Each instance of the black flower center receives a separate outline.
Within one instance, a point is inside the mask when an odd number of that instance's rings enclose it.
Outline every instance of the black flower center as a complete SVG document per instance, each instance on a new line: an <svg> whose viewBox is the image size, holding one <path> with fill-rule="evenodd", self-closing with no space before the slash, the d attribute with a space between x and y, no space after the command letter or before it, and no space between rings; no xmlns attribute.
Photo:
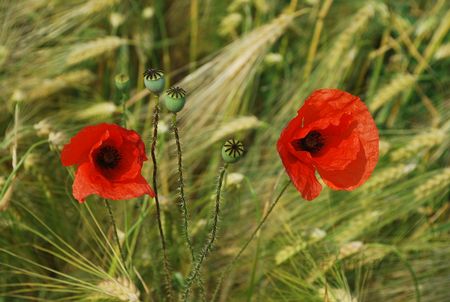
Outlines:
<svg viewBox="0 0 450 302"><path fill-rule="evenodd" d="M95 157L95 160L98 166L104 169L111 169L115 168L118 164L120 162L121 158L119 151L114 147L110 146L104 146L100 148Z"/></svg>
<svg viewBox="0 0 450 302"><path fill-rule="evenodd" d="M312 131L308 133L308 135L301 139L293 142L293 145L296 150L302 151L306 151L314 154L320 151L324 145L325 141L323 136L317 131Z"/></svg>

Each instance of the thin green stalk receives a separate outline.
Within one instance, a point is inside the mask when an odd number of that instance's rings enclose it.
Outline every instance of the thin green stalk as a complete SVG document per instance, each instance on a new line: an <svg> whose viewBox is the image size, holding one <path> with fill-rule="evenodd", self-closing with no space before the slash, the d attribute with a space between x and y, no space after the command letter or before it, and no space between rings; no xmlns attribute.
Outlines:
<svg viewBox="0 0 450 302"><path fill-rule="evenodd" d="M18 139L19 119L20 113L19 115L20 109L20 100L15 100L14 118L13 139L13 143L11 149L12 163L11 163L13 172L17 167L17 157ZM14 185L15 175L8 186L6 184L4 188L9 188L5 193L2 192L0 199L0 211L3 211L7 209L10 203Z"/></svg>
<svg viewBox="0 0 450 302"><path fill-rule="evenodd" d="M258 233L261 228L264 224L267 219L286 190L290 183L289 180L284 186L273 202L270 206L267 212L249 238L242 247L236 256L232 260L221 274L219 281L215 289L213 296L211 300L213 302L215 301L219 291L221 287L221 285L224 280L226 275L228 275L235 264L251 242Z"/></svg>
<svg viewBox="0 0 450 302"><path fill-rule="evenodd" d="M0 195L0 200L5 196L6 192L17 173L23 164L26 158L31 152L33 150L37 147L44 144L49 142L46 140L41 140L30 146L28 150L26 152L17 163L16 166L7 178L2 188Z"/></svg>
<svg viewBox="0 0 450 302"><path fill-rule="evenodd" d="M127 128L127 107L126 103L127 97L126 93L123 91L121 94L122 113L122 126L125 128Z"/></svg>
<svg viewBox="0 0 450 302"><path fill-rule="evenodd" d="M155 194L156 214L161 244L163 252L163 263L165 278L165 283L168 301L172 301L172 294L171 277L167 252L166 242L163 229L161 218L161 212L158 194L157 179L157 170L156 147L158 131L159 111L160 111L159 100L159 94L155 99L155 105L153 113L153 135L151 147L151 157L153 165L153 173L152 177L153 189Z"/></svg>
<svg viewBox="0 0 450 302"><path fill-rule="evenodd" d="M182 166L182 152L180 139L177 124L177 114L174 112L172 120L172 127L174 134L177 148L178 164L178 175L179 197L179 207L182 217L183 232L185 237L186 243L191 254L191 258L193 263L195 262L194 248L193 247L192 240L189 234L189 216L186 201L184 189L183 164ZM199 288L204 301L206 299L203 281L201 277L198 278Z"/></svg>
<svg viewBox="0 0 450 302"><path fill-rule="evenodd" d="M255 284L256 274L258 263L260 251L260 236L258 236L257 239L256 244L256 248L254 258L249 285L249 287L247 293L247 302L251 302L252 300ZM253 200L254 198L255 204L255 208L256 220L260 220L262 215L260 207L260 201L251 183L248 178L244 178L246 182L249 187Z"/></svg>
<svg viewBox="0 0 450 302"><path fill-rule="evenodd" d="M304 79L307 80L310 75L315 57L324 23L324 20L334 0L326 0L322 6L319 12L313 35L308 53L306 65L304 71Z"/></svg>
<svg viewBox="0 0 450 302"><path fill-rule="evenodd" d="M216 191L215 208L211 230L210 234L209 239L204 247L201 251L197 261L196 261L192 270L188 277L186 282L186 286L183 295L183 301L187 302L192 284L193 284L199 274L201 266L204 260L211 249L216 238L218 228L218 224L220 212L220 205L221 193L223 182L224 176L228 166L228 164L224 164L220 171Z"/></svg>
<svg viewBox="0 0 450 302"><path fill-rule="evenodd" d="M12 149L12 168L15 169L17 165L17 158L18 138L18 130L19 126L20 106L20 101L16 101L14 113L14 127L13 129L14 133L14 137Z"/></svg>
<svg viewBox="0 0 450 302"><path fill-rule="evenodd" d="M104 199L105 205L107 209L111 223L111 224L113 227L113 231L117 246L118 246L121 257L124 264L125 267L126 259L124 252L120 243L117 226L115 221L113 213L111 208L110 203L108 199Z"/></svg>
<svg viewBox="0 0 450 302"><path fill-rule="evenodd" d="M196 66L198 43L198 20L199 16L198 7L198 0L193 0L191 1L190 10L190 53L189 51L191 64L190 67L190 72L193 72L195 70Z"/></svg>
<svg viewBox="0 0 450 302"><path fill-rule="evenodd" d="M184 187L183 167L182 162L182 151L181 146L177 124L177 116L174 112L172 120L172 127L174 134L177 148L178 164L178 174L179 196L179 206L183 221L182 220L183 230L184 234L187 245L191 254L192 260L195 261L194 251L191 239L189 233L189 217L187 208Z"/></svg>

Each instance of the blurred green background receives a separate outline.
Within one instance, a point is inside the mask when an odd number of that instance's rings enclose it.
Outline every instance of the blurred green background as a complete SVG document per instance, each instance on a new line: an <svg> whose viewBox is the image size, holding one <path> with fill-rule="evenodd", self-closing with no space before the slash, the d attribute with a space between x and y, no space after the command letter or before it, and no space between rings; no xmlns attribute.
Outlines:
<svg viewBox="0 0 450 302"><path fill-rule="evenodd" d="M290 187L260 233L225 280L218 301L415 301L444 302L450 300L449 190L450 184L450 89L450 2L443 0L358 1L354 0L236 0L232 1L196 0L87 0L0 0L0 131L3 135L0 144L0 301L164 301L161 253L152 199L111 202L132 271L126 274L113 250L114 243L105 207L95 196L80 206L71 195L72 174L59 161L61 147L84 125L116 121L121 111L120 96L114 86L114 76L123 72L131 77L128 99L128 126L140 133L149 148L153 102L143 86L143 73L148 66L165 70L168 86L176 84L188 91L187 105L179 115L191 228L197 251L206 239L213 205L222 141L233 136L244 141L248 152L242 161L228 170L218 239L202 270L208 300L217 283L218 276L244 243L287 177L275 148L280 131L314 89L329 87L342 89L360 97L373 114L380 131L380 161L369 182L352 192L335 192L325 188L320 197L310 203L303 200L294 188ZM175 289L181 291L192 264L183 240L177 202L176 150L170 127L171 114L162 111L158 147L160 195ZM151 164L144 165L145 177L150 180ZM194 289L192 301L201 301L199 290Z"/></svg>

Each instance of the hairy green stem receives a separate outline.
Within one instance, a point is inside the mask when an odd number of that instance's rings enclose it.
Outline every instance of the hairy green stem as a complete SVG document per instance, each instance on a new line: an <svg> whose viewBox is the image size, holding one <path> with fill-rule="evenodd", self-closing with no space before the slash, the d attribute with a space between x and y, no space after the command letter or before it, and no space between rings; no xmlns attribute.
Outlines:
<svg viewBox="0 0 450 302"><path fill-rule="evenodd" d="M160 109L159 102L159 95L157 95L155 99L155 105L153 115L153 135L151 147L151 157L153 165L153 173L152 177L153 189L155 194L156 214L157 221L158 225L159 233L163 254L163 263L165 278L165 284L167 297L169 301L172 301L172 296L171 276L168 257L167 252L166 242L163 229L161 217L161 212L158 194L157 179L157 169L156 148L158 129L159 113Z"/></svg>
<svg viewBox="0 0 450 302"><path fill-rule="evenodd" d="M108 199L104 199L105 205L107 209L113 230L114 236L124 265L125 267L126 259L124 252L120 243L117 226L115 221L113 213L111 208L110 203Z"/></svg>
<svg viewBox="0 0 450 302"><path fill-rule="evenodd" d="M237 254L228 265L222 273L219 279L219 281L216 287L211 300L213 302L216 298L226 275L228 275L231 271L231 270L238 260L243 253L262 227L269 216L286 190L290 183L289 180L284 186L280 192L270 206L268 210L255 229L248 240L245 243Z"/></svg>
<svg viewBox="0 0 450 302"><path fill-rule="evenodd" d="M127 96L125 92L122 92L121 95L122 113L122 126L125 128L127 128L127 106L126 102L127 100Z"/></svg>
<svg viewBox="0 0 450 302"><path fill-rule="evenodd" d="M174 112L172 120L172 127L174 134L177 148L178 164L178 174L179 196L179 207L182 217L183 232L185 237L186 243L191 254L191 258L193 263L195 263L195 259L194 250L191 238L189 234L189 216L186 201L184 189L183 164L182 166L182 152L180 139L177 124L177 114ZM206 300L204 288L204 284L200 275L198 281L201 294L204 301Z"/></svg>
<svg viewBox="0 0 450 302"><path fill-rule="evenodd" d="M174 112L172 122L172 127L174 134L177 148L178 164L178 174L179 196L179 206L183 221L182 222L183 226L183 230L186 242L190 252L193 261L195 260L194 251L191 239L189 233L189 217L187 209L185 194L184 189L184 182L182 160L182 152L180 140L178 131L177 122L177 116Z"/></svg>
<svg viewBox="0 0 450 302"><path fill-rule="evenodd" d="M183 295L183 301L187 302L192 284L193 284L199 274L201 266L204 260L211 249L216 238L218 228L218 224L220 212L220 205L221 193L223 182L224 176L227 169L228 164L224 164L220 171L216 191L215 208L211 230L209 238L204 247L201 251L199 256L192 269L186 282L186 286Z"/></svg>

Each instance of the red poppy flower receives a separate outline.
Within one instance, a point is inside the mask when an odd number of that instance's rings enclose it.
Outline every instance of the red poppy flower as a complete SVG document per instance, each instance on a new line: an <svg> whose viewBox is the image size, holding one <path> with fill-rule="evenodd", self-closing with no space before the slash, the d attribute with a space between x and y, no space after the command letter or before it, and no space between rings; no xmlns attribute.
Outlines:
<svg viewBox="0 0 450 302"><path fill-rule="evenodd" d="M278 151L286 171L297 189L305 199L312 200L318 196L322 188L315 175L316 169L324 181L330 188L337 190L352 190L361 185L366 181L374 169L378 160L378 149L379 137L375 123L364 103L357 97L346 92L335 89L321 89L315 91L308 97L295 118L291 120L281 134L277 144Z"/></svg>
<svg viewBox="0 0 450 302"><path fill-rule="evenodd" d="M94 194L101 196L108 199L119 200L128 199L147 194L153 197L154 193L150 186L141 174L143 162L147 160L145 153L145 146L140 137L135 131L125 129L117 125L104 123L92 126L88 126L79 131L62 150L61 159L64 166L78 165L73 188L73 195L80 203L84 202L87 196Z"/></svg>

